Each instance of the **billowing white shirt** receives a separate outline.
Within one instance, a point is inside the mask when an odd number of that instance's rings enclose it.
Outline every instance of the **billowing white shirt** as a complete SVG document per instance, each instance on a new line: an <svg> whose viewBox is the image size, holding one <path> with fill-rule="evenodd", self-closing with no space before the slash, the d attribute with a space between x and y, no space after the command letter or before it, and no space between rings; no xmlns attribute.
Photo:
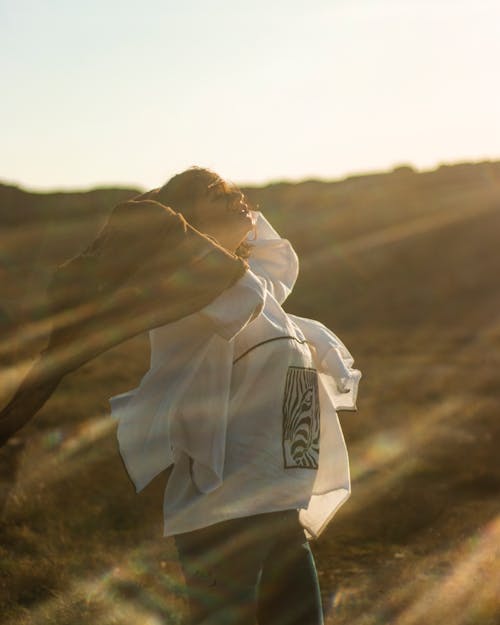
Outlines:
<svg viewBox="0 0 500 625"><path fill-rule="evenodd" d="M257 237L250 261L251 271L202 311L151 332L151 367L137 389L111 399L112 413L119 419L118 436L121 454L138 491L163 469L174 464L164 495L164 535L189 531L231 518L299 507L301 521L308 536L317 536L350 492L348 457L335 409L354 409L360 373L352 368L352 358L340 340L320 323L286 314L280 306L293 287L298 271L298 260L289 242L281 239L259 212L257 216Z"/></svg>

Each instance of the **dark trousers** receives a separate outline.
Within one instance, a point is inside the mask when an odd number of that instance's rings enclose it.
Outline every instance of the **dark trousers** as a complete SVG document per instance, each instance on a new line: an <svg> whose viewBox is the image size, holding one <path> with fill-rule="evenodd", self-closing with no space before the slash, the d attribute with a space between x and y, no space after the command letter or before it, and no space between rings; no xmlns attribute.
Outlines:
<svg viewBox="0 0 500 625"><path fill-rule="evenodd" d="M298 518L296 509L230 520L198 530L174 536L186 582L192 625L323 625L323 619L318 579L313 557Z"/></svg>

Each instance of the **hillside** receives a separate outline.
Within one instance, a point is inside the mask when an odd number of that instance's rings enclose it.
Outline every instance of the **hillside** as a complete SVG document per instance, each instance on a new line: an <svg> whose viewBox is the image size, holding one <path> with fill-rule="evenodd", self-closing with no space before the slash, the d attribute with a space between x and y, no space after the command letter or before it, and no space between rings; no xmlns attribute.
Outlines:
<svg viewBox="0 0 500 625"><path fill-rule="evenodd" d="M313 547L319 568L327 625L443 625L497 625L500 620L500 503L499 426L500 310L500 162L444 166L432 172L417 173L408 168L332 182L315 180L245 189L250 199L293 244L301 259L301 275L286 310L318 319L330 326L346 342L363 374L357 413L341 413L341 421L350 453L353 495ZM139 336L107 352L65 379L58 391L9 449L0 453L0 467L5 475L17 473L15 481L0 481L0 493L6 500L0 527L0 609L6 625L179 623L184 609L175 552L171 541L161 539L162 476L137 496L126 476L117 450L107 397L136 386L148 362L147 336ZM55 264L81 250L97 231L115 202L135 194L134 190L100 190L82 194L33 194L0 186L0 201L3 337L20 336L43 311L44 284ZM16 352L28 358L44 340L42 335ZM13 384L13 373L2 378L4 385Z"/></svg>
<svg viewBox="0 0 500 625"><path fill-rule="evenodd" d="M310 286L308 267L324 265L340 266L344 279L352 279L352 268L343 266L354 245L367 250L408 238L436 228L441 222L445 225L482 214L498 202L498 187L500 179L500 162L441 166L435 171L418 173L404 166L388 173L357 176L333 182L311 180L297 183L278 183L262 188L246 188L246 192L251 201L269 216L280 232L291 240L303 261L303 276ZM135 195L138 189L99 189L86 192L37 194L0 184L1 270L8 280L2 281L2 301L9 300L14 308L27 291L32 296L37 287L35 276L49 274L54 266L82 250L94 236L115 204Z"/></svg>

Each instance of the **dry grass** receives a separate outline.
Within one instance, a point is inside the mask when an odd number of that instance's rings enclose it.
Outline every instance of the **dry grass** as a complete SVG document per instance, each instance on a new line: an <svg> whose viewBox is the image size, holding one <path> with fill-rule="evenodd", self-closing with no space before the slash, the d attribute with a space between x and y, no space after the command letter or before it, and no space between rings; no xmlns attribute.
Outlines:
<svg viewBox="0 0 500 625"><path fill-rule="evenodd" d="M499 426L500 311L498 235L500 231L500 186L498 178L475 177L466 169L458 179L444 169L441 180L437 174L397 174L397 195L384 177L360 179L332 188L315 183L259 191L261 206L281 198L290 211L307 203L321 227L302 239L312 222L293 212L276 216L280 226L302 252L303 274L287 310L324 320L347 342L363 375L358 412L340 415L351 456L353 495L314 546L321 581L327 625L497 625L500 621L500 501ZM0 621L6 625L181 623L184 609L182 582L172 541L161 538L163 477L159 477L141 495L135 494L118 456L113 423L108 416L107 397L135 386L148 364L147 337L140 336L106 353L67 378L36 419L21 432L16 483L1 484L9 493L0 528ZM0 455L0 466L14 474L16 464L4 448Z"/></svg>

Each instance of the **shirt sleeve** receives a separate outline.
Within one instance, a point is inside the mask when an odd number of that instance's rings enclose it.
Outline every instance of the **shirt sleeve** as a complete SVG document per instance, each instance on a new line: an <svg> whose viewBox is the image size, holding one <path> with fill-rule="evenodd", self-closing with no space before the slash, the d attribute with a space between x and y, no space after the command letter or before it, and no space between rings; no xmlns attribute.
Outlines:
<svg viewBox="0 0 500 625"><path fill-rule="evenodd" d="M354 360L347 348L338 336L319 322L289 314L288 317L296 323L305 336L306 340L313 348L313 355L317 364L319 372L327 374L334 382L334 389L332 395L337 410L356 410L356 405L359 382L361 378L361 372L353 368Z"/></svg>
<svg viewBox="0 0 500 625"><path fill-rule="evenodd" d="M228 341L232 339L250 322L260 314L264 306L266 295L265 281L254 274L251 270L247 270L243 276L231 287L223 292L207 306L198 313L201 317L210 322L216 333Z"/></svg>

